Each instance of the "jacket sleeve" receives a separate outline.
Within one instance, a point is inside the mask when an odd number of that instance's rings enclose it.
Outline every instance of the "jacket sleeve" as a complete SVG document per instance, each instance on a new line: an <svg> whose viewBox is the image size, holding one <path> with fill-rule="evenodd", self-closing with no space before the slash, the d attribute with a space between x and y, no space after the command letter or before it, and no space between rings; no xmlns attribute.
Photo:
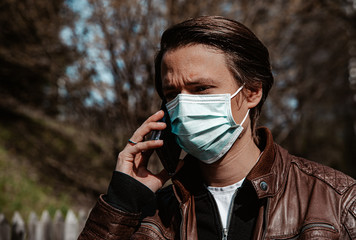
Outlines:
<svg viewBox="0 0 356 240"><path fill-rule="evenodd" d="M148 205L152 205L155 201L155 195L151 190L141 183L127 175L119 172L114 172L108 189L107 195L101 195L92 211L91 212L83 230L78 239L80 240L84 239L88 240L93 239L129 239L137 229L140 223L142 209Z"/></svg>
<svg viewBox="0 0 356 240"><path fill-rule="evenodd" d="M140 182L128 175L120 172L114 171L112 177L108 190L106 195L103 196L104 201L114 207L126 212L135 213L141 212L143 208L147 205L152 205L155 200L155 195L150 189Z"/></svg>
<svg viewBox="0 0 356 240"><path fill-rule="evenodd" d="M352 239L356 239L356 196L355 196L350 207L348 209L345 216L344 225L351 240Z"/></svg>
<svg viewBox="0 0 356 240"><path fill-rule="evenodd" d="M140 213L128 213L113 207L104 201L102 195L97 202L95 206L91 212L83 230L78 239L79 240L104 239L106 240L129 239L136 229L139 224L140 220Z"/></svg>

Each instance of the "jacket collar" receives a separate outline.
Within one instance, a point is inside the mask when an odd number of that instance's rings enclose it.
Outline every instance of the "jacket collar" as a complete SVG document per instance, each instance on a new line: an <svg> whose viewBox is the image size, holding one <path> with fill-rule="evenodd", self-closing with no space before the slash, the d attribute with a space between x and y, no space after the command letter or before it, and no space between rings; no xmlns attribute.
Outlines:
<svg viewBox="0 0 356 240"><path fill-rule="evenodd" d="M254 188L259 199L275 195L281 186L286 176L286 170L290 164L289 160L285 162L281 161L281 154L285 154L288 152L274 143L272 135L269 129L262 127L257 130L257 134L260 140L259 146L258 146L263 153L259 161L251 170L245 179L250 182ZM185 159L185 163L181 170L172 178L178 200L185 203L192 195L196 195L206 191L202 177L199 168L198 160L188 154Z"/></svg>
<svg viewBox="0 0 356 240"><path fill-rule="evenodd" d="M286 179L287 174L287 170L290 166L290 161L285 161L289 155L287 151L278 145L273 142L273 138L271 133L269 129L264 127L258 129L258 135L261 140L260 146L259 146L261 150L264 149L260 161L251 169L250 173L246 177L252 184L257 194L258 198L263 198L275 195L283 185Z"/></svg>

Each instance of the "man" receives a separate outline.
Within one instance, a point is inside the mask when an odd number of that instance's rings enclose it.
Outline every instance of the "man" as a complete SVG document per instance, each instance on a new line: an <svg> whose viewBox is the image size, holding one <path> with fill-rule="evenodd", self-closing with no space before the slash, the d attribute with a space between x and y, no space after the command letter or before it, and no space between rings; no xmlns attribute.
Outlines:
<svg viewBox="0 0 356 240"><path fill-rule="evenodd" d="M165 113L160 111L148 118L136 131L118 157L117 164L107 195L101 196L93 210L79 239L356 239L356 181L340 172L307 160L293 156L274 142L270 132L267 128L256 129L256 123L263 104L273 83L268 51L252 32L240 23L220 17L198 17L176 25L165 31L161 40L161 48L155 60L157 92L166 103L174 134L180 147L189 154L184 158L184 164L172 178L173 185L160 189L170 177L165 170L155 175L147 170L147 161L152 150L163 146L163 140L144 141L144 137L154 130L164 130L167 124L159 121Z"/></svg>

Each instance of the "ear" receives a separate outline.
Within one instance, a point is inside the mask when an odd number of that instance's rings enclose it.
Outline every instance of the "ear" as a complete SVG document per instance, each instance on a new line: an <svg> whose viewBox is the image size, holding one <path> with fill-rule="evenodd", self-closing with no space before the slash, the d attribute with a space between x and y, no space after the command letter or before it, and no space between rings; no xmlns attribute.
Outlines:
<svg viewBox="0 0 356 240"><path fill-rule="evenodd" d="M253 91L248 89L245 89L245 94L248 108L251 109L257 106L261 100L262 96L262 87L259 87L257 91Z"/></svg>

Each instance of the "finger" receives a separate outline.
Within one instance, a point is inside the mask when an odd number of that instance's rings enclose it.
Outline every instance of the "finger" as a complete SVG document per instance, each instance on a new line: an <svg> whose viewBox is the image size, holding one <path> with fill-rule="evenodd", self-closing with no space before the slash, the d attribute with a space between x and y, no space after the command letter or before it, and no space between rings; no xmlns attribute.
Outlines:
<svg viewBox="0 0 356 240"><path fill-rule="evenodd" d="M155 149L148 149L150 150L143 151L140 153L135 155L134 160L134 164L136 168L143 167L147 169L149 159L152 154L154 150Z"/></svg>
<svg viewBox="0 0 356 240"><path fill-rule="evenodd" d="M149 122L153 121L155 122L163 118L164 114L164 111L162 110L160 110L158 111L149 117L145 122Z"/></svg>
<svg viewBox="0 0 356 240"><path fill-rule="evenodd" d="M163 140L150 140L148 141L142 142L138 142L138 143L125 149L125 153L126 152L131 155L136 155L136 154L144 152L161 147L162 145L163 147Z"/></svg>
<svg viewBox="0 0 356 240"><path fill-rule="evenodd" d="M151 116L138 128L130 139L133 141L137 143L143 141L145 136L153 130L162 130L166 128L166 124L163 122L156 122L163 118L164 114L165 113L161 110Z"/></svg>

